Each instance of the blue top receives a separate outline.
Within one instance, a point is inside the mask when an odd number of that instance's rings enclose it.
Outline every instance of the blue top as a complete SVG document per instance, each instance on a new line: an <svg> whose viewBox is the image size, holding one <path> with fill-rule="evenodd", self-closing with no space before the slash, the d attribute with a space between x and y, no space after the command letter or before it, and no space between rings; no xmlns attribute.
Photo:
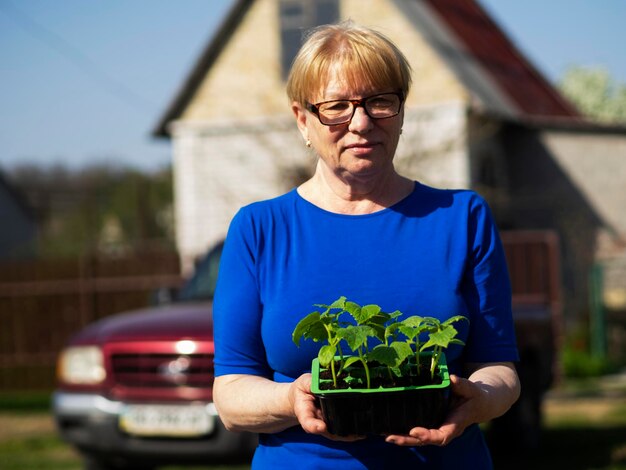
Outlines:
<svg viewBox="0 0 626 470"><path fill-rule="evenodd" d="M248 374L263 376L279 382L289 382L308 371L320 345L306 339L297 348L292 341L293 329L300 319L316 309L313 304L329 304L342 296L360 304L379 304L384 311L400 310L406 315L432 316L444 320L455 315L465 315L471 321L454 324L466 346L451 346L446 353L450 372L461 375L464 362L518 361L511 310L511 293L504 253L488 207L482 198L472 191L435 189L416 183L412 193L392 207L367 215L344 215L326 211L306 201L294 190L278 198L252 204L241 209L232 220L222 255L214 306L215 375ZM306 434L299 426L274 434L263 434L253 462L254 469L330 468L340 464L342 469L413 468L466 468L469 461L475 469L491 468L490 457L478 426L474 425L446 447L405 448L385 443L383 438L374 437L352 443L335 442L322 437Z"/></svg>

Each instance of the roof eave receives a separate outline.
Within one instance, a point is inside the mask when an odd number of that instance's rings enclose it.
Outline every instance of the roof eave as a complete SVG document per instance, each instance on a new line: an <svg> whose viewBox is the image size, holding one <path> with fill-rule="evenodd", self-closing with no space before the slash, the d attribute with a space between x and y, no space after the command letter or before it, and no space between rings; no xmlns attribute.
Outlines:
<svg viewBox="0 0 626 470"><path fill-rule="evenodd" d="M468 112L494 120L513 125L522 126L531 129L543 131L586 132L600 134L626 135L626 125L619 123L606 123L594 121L584 117L574 118L575 117L553 116L519 115L514 117L501 114L496 111L486 109L482 107L470 106Z"/></svg>
<svg viewBox="0 0 626 470"><path fill-rule="evenodd" d="M150 134L154 137L170 138L169 124L179 118L192 99L197 89L229 40L254 0L238 0L232 5L230 10L198 59L196 63L162 116Z"/></svg>

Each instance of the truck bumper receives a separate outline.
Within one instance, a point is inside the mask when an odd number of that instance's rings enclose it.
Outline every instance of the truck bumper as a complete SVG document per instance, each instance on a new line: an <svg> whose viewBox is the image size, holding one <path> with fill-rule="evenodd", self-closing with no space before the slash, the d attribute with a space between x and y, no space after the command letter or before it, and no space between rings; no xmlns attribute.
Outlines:
<svg viewBox="0 0 626 470"><path fill-rule="evenodd" d="M130 435L120 429L119 420L126 403L110 400L97 394L75 393L56 391L52 398L52 409L57 427L62 439L76 447L81 452L106 458L110 456L132 460L140 459L144 462L152 460L162 463L186 463L190 462L207 463L249 458L256 446L256 436L248 433L233 433L226 430L218 416L213 403L206 403L206 410L216 422L210 434L197 437L143 437Z"/></svg>

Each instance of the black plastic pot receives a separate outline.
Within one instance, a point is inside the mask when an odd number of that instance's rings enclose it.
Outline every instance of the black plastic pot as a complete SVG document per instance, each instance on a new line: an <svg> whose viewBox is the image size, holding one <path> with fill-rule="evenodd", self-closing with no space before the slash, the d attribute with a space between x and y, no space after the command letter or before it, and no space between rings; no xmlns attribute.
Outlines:
<svg viewBox="0 0 626 470"><path fill-rule="evenodd" d="M450 380L445 356L442 352L439 362L438 374L442 380L440 384L417 386L369 389L357 388L322 390L319 385L325 381L319 377L321 369L317 358L312 362L312 392L318 400L324 420L330 433L341 436L364 435L408 434L409 430L417 426L435 429L441 425L448 411ZM429 356L430 353L422 353Z"/></svg>

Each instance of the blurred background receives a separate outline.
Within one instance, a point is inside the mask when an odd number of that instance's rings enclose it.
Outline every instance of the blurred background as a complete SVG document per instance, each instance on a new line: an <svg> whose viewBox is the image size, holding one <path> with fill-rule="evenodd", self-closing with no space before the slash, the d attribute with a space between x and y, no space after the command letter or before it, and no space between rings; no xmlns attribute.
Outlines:
<svg viewBox="0 0 626 470"><path fill-rule="evenodd" d="M414 66L415 75L397 160L403 173L433 186L473 188L487 198L503 234L514 290L514 306L525 367L522 378L533 393L516 413L533 417L533 452L525 455L536 468L626 469L626 109L625 3L620 0L526 0L360 0L215 0L102 2L23 0L0 0L0 399L0 468L80 469L79 456L58 438L48 408L58 354L73 334L93 322L120 312L152 305L159 290L179 287L192 273L198 259L224 238L230 218L241 204L282 193L307 177L312 166L293 124L284 91L285 74L306 28L347 17L377 28L395 40ZM514 468L521 460L507 461L506 444L493 438L499 468Z"/></svg>

